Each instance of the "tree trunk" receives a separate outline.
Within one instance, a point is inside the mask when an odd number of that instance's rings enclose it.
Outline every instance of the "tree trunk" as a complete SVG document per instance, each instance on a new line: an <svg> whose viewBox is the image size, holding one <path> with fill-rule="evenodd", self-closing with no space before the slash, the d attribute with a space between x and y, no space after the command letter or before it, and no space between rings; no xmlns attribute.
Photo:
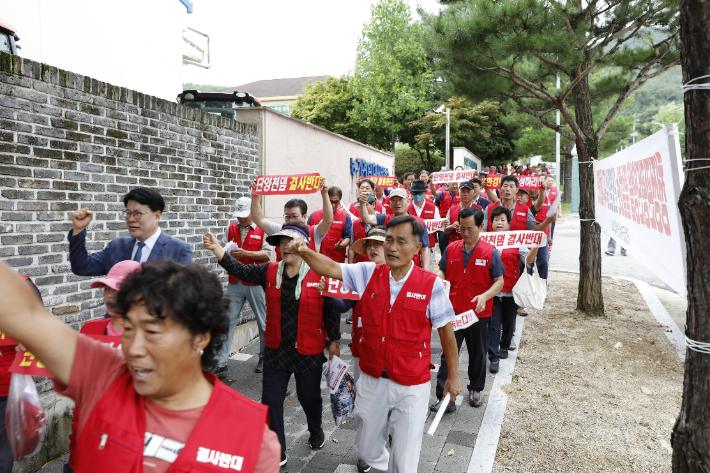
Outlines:
<svg viewBox="0 0 710 473"><path fill-rule="evenodd" d="M686 322L686 336L692 340L710 343L710 278L710 238L708 232L710 217L710 169L692 170L697 168L710 166L710 161L689 161L695 159L707 159L710 155L710 94L708 90L693 90L684 94L686 129L686 154L688 171L685 175L685 183L679 199L679 209L684 230L687 250L687 276L688 308ZM685 369L682 406L671 437L673 449L672 469L674 473L710 472L710 355L686 349ZM707 39L707 27L710 22L710 0L681 0L680 6L683 82L710 74L710 66L706 60L699 60L710 56L710 44ZM700 79L698 83L707 83L708 79Z"/></svg>
<svg viewBox="0 0 710 473"><path fill-rule="evenodd" d="M564 192L562 196L561 201L567 203L571 203L572 189L572 158L571 151L573 147L573 143L567 142L565 146L564 153L565 158L563 163L564 165L563 169L564 171L563 177L564 187Z"/></svg>
<svg viewBox="0 0 710 473"><path fill-rule="evenodd" d="M580 279L578 291L577 309L593 315L603 315L604 307L601 286L601 257L600 226L595 221L593 168L589 163L591 159L598 157L598 143L594 135L594 128L588 79L586 75L572 90L573 101L575 109L575 120L581 131L576 140L579 163L580 201L579 213L581 221L580 240Z"/></svg>

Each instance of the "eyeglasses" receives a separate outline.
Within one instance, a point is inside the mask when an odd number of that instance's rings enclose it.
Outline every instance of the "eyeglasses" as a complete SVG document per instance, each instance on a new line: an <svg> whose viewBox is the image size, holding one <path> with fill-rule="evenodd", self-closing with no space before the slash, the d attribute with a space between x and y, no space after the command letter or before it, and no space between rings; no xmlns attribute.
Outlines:
<svg viewBox="0 0 710 473"><path fill-rule="evenodd" d="M302 215L294 215L284 214L283 217L285 221L296 220L302 217Z"/></svg>
<svg viewBox="0 0 710 473"><path fill-rule="evenodd" d="M330 203L333 205L339 205L341 201L339 200L335 201L331 200Z"/></svg>
<svg viewBox="0 0 710 473"><path fill-rule="evenodd" d="M146 212L134 211L125 210L121 212L124 219L126 219L132 217L136 220L140 220L144 214L152 213L152 211L144 211Z"/></svg>

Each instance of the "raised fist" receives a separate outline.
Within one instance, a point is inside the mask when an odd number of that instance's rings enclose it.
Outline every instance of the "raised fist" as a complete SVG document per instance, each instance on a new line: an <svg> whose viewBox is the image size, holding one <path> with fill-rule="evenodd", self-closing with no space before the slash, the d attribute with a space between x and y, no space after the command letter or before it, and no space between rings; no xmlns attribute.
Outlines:
<svg viewBox="0 0 710 473"><path fill-rule="evenodd" d="M308 250L308 246L305 241L301 238L296 238L291 241L288 246L288 252L299 256L303 256Z"/></svg>
<svg viewBox="0 0 710 473"><path fill-rule="evenodd" d="M93 218L93 212L87 208L83 208L72 213L72 223L74 228L73 235L76 235L82 232L89 224Z"/></svg>
<svg viewBox="0 0 710 473"><path fill-rule="evenodd" d="M320 187L320 191L323 195L327 194L329 187L327 181L324 177L322 177Z"/></svg>

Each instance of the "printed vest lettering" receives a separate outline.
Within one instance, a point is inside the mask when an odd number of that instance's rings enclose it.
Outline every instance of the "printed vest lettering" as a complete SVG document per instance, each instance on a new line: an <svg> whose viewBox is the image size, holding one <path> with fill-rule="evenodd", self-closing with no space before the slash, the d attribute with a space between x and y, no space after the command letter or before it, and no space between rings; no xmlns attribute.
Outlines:
<svg viewBox="0 0 710 473"><path fill-rule="evenodd" d="M421 213L420 218L424 220L430 219L434 219L435 215L436 207L433 202L428 200L424 200L424 206ZM409 205L408 210L411 216L417 216L417 214L414 202L412 201Z"/></svg>
<svg viewBox="0 0 710 473"><path fill-rule="evenodd" d="M467 266L464 268L463 253L463 241L459 240L449 245L446 251L446 278L451 282L450 299L456 314L462 313L468 310L475 310L476 303L471 302L474 297L483 293L490 289L494 281L490 274L490 266L494 247L487 243L479 241L475 248ZM491 298L486 304L484 311L476 314L478 318L492 317L493 299Z"/></svg>
<svg viewBox="0 0 710 473"><path fill-rule="evenodd" d="M214 386L211 397L189 438L167 471L168 473L215 472L237 471L250 473L254 472L261 446L268 410L267 406L253 401L226 386L212 374L203 373ZM76 456L75 473L90 473L99 470L103 473L142 473L145 436L145 398L136 393L130 373L126 369L104 394L96 405L79 437L76 450L71 456Z"/></svg>
<svg viewBox="0 0 710 473"><path fill-rule="evenodd" d="M303 281L299 306L296 348L300 354L307 355L315 355L323 352L326 338L326 331L323 321L323 298L317 287L321 277L310 269ZM276 277L278 269L278 263L271 263L267 269L265 293L266 305L266 328L264 334L266 346L273 349L279 348L281 341L281 288L276 289Z"/></svg>
<svg viewBox="0 0 710 473"><path fill-rule="evenodd" d="M385 367L388 376L392 381L405 386L417 385L430 382L430 370L431 352L430 343L432 326L426 315L426 310L430 300L436 275L415 266L399 293L393 305L390 305L389 275L391 269L385 264L379 264L376 268L370 281L357 305L361 305L362 329L359 351L360 358L359 365L362 371L375 378L380 378Z"/></svg>
<svg viewBox="0 0 710 473"><path fill-rule="evenodd" d="M241 248L247 251L260 251L265 237L264 231L258 227L254 228L250 228L246 235L245 234L244 242L240 242L241 234L238 223L232 223L229 228L228 233L229 242L234 242ZM249 258L238 258L238 261L245 265L261 263L263 261L256 261ZM234 284L238 283L239 279L229 274L229 283ZM255 286L253 284L242 281L243 285Z"/></svg>

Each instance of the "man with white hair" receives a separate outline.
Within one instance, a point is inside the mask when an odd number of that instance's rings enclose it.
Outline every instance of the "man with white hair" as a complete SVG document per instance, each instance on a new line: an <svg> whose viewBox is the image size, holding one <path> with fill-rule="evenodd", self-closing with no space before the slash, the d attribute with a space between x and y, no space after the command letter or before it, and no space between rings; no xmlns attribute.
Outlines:
<svg viewBox="0 0 710 473"><path fill-rule="evenodd" d="M245 282L230 274L227 288L230 304L228 311L229 323L228 339L218 357L218 367L214 373L219 374L225 374L227 370L227 363L230 353L234 331L238 323L241 310L247 300L255 315L259 331L260 343L259 360L255 371L259 373L263 372L264 340L265 322L266 318L265 293L263 287ZM228 228L226 235L230 255L247 265L267 262L272 248L266 241L264 232L254 223L251 214L251 198L243 197L237 200L234 216L238 222L232 223Z"/></svg>

